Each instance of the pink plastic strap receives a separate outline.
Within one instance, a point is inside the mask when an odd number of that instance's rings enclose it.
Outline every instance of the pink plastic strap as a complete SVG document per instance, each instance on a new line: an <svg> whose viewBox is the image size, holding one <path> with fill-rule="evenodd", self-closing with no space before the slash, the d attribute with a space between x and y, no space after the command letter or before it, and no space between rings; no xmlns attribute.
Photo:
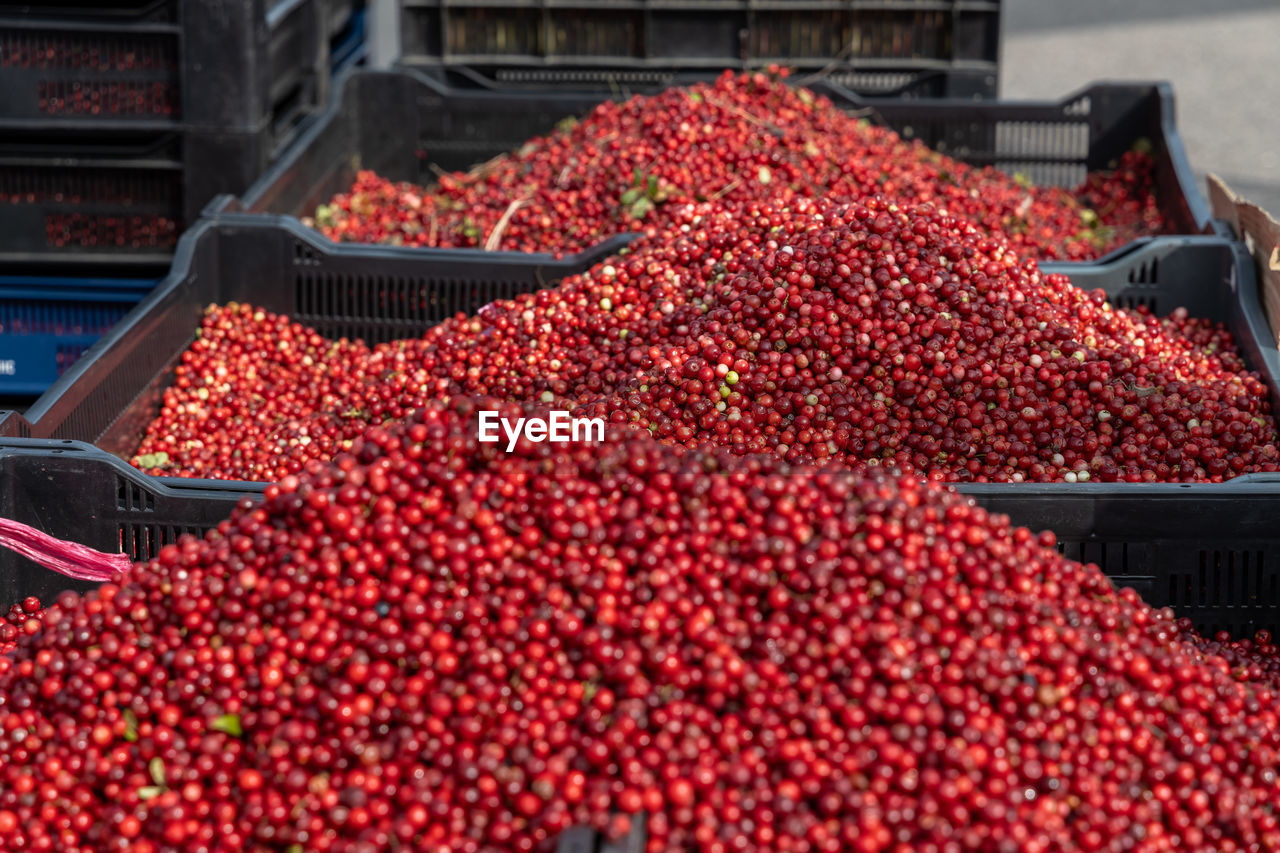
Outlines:
<svg viewBox="0 0 1280 853"><path fill-rule="evenodd" d="M27 525L7 519L0 519L0 544L29 559L51 570L75 579L90 581L109 581L132 566L132 560L125 554L106 554L76 543L55 538Z"/></svg>

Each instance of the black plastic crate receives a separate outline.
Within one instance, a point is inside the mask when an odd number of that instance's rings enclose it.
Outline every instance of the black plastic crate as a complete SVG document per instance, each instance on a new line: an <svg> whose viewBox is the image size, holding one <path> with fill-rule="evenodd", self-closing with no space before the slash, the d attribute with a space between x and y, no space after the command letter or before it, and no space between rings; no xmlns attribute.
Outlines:
<svg viewBox="0 0 1280 853"><path fill-rule="evenodd" d="M27 524L53 536L83 544L101 551L124 553L136 560L146 560L184 533L203 534L228 516L238 501L244 497L259 498L261 485L207 480L150 478L108 453L81 442L0 439L0 517ZM0 548L0 608L34 594L47 603L63 590L93 588L94 583L74 580L50 571L6 549Z"/></svg>
<svg viewBox="0 0 1280 853"><path fill-rule="evenodd" d="M583 115L603 100L599 94L546 91L527 93L451 88L417 71L356 71L347 77L329 107L241 198L223 209L305 217L351 186L359 169L371 169L390 179L433 184L438 170L461 170L519 148L528 138L550 132L563 117ZM1196 182L1175 124L1173 90L1166 84L1096 84L1057 102L966 102L900 99L866 100L828 80L813 85L840 105L961 160L1026 175L1041 185L1079 186L1088 171L1105 168L1142 139L1151 143L1156 161L1158 202L1177 233L1200 234L1211 231L1210 209Z"/></svg>
<svg viewBox="0 0 1280 853"><path fill-rule="evenodd" d="M726 68L761 68L773 63L786 64L802 73L829 76L864 95L909 95L918 97L989 98L996 96L999 61L1000 7L998 0L611 0L606 3L565 0L400 0L401 64L449 77L499 87L529 87L608 91L619 88L640 91L666 87L693 73Z"/></svg>
<svg viewBox="0 0 1280 853"><path fill-rule="evenodd" d="M548 256L457 250L405 250L329 243L289 218L228 214L202 223L182 239L170 276L23 415L0 416L0 436L85 440L115 454L130 455L157 412L177 359L192 340L206 305L240 299L285 314L326 334L380 341L416 335L460 310L470 312L492 300L536 289L599 262L627 241L624 236L585 254L557 262ZM959 491L1035 530L1053 529L1069 556L1096 562L1157 605L1172 605L1207 630L1226 628L1242 635L1261 627L1280 628L1280 597L1272 594L1280 569L1280 475L1250 475L1222 484L964 484ZM1243 245L1217 236L1192 236L1149 239L1103 264L1044 265L1045 270L1067 272L1079 287L1104 289L1114 304L1124 307L1143 305L1160 314L1183 306L1193 315L1228 323L1247 363L1266 377L1274 410L1280 409L1280 355L1269 336L1260 306L1253 263Z"/></svg>
<svg viewBox="0 0 1280 853"><path fill-rule="evenodd" d="M556 853L644 853L646 847L645 843L647 836L644 818L633 819L630 833L625 837L610 842L600 834L586 827L580 826L572 827L563 832L557 840Z"/></svg>
<svg viewBox="0 0 1280 853"><path fill-rule="evenodd" d="M363 25L352 20L358 0L221 0L143 0L95 5L74 1L35 6L0 3L0 262L57 261L68 255L89 266L171 257L178 236L215 194L245 190L295 135L301 122L328 101L334 62L344 67L362 54Z"/></svg>
<svg viewBox="0 0 1280 853"><path fill-rule="evenodd" d="M80 359L22 416L0 417L0 436L86 440L120 455L133 450L147 422L154 418L174 364L193 339L206 306L240 300L288 315L330 337L344 336L378 342L414 336L459 312L471 313L495 299L545 287L570 274L585 271L626 244L630 237L613 238L588 252L558 260L549 255L437 249L425 265L419 251L366 246L335 246L292 219L231 214L201 222L181 238L170 273L144 300Z"/></svg>
<svg viewBox="0 0 1280 853"><path fill-rule="evenodd" d="M1074 188L1081 184L1089 172L1107 169L1140 143L1150 144L1154 158L1157 204L1176 234L1216 234L1210 207L1192 171L1177 127L1174 92L1169 83L1097 82L1053 104L1034 101L951 103L939 101L879 100L863 104L874 120L893 129L906 138L918 139L935 150L978 166L991 166L1010 174L1024 175L1036 185ZM829 80L815 83L814 88L839 103L856 101L853 94Z"/></svg>
<svg viewBox="0 0 1280 853"><path fill-rule="evenodd" d="M0 263L79 263L93 274L123 264L168 262L186 222L195 221L203 205L220 193L246 187L267 168L276 150L265 130L212 132L178 130L152 134L133 131L55 132L19 130L0 132Z"/></svg>
<svg viewBox="0 0 1280 853"><path fill-rule="evenodd" d="M413 258L403 256L379 269L366 252L346 250L332 258L297 224L265 224L259 219L247 225L202 223L184 240L165 284L88 359L98 366L79 387L95 386L79 400L88 420L73 415L59 431L76 431L119 402L128 413L156 400L175 358L191 342L203 305L210 300L254 299L259 305L290 311L332 335L359 335L381 341L414 333L460 311L473 311L490 300L521 290L532 290L584 269L627 242L621 238L587 255L557 261L547 256L509 254L502 258L466 250L444 253L440 264L424 271ZM99 448L78 440L0 437L0 516L105 552L124 553L134 560L149 560L184 534L202 535L226 518L242 499L259 500L265 484L148 476ZM97 585L51 572L9 550L0 547L0 608L34 594L47 604L64 590L88 590ZM572 827L557 840L557 853L643 853L644 823L636 820L628 837L610 842L586 827ZM30 434L34 427L19 416L0 413L0 435ZM353 297L357 292L369 299L363 312ZM392 310L372 308L374 304L398 306Z"/></svg>
<svg viewBox="0 0 1280 853"><path fill-rule="evenodd" d="M134 123L156 127L184 125L219 130L258 130L265 122L277 124L301 106L313 108L323 103L327 94L329 14L350 17L350 6L328 0L169 0L152 3L0 5L0 113L6 121Z"/></svg>

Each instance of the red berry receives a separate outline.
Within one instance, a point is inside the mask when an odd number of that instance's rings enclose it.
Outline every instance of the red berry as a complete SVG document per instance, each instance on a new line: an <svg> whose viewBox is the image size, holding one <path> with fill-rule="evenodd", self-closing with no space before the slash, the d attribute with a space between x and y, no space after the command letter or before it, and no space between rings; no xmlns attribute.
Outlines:
<svg viewBox="0 0 1280 853"><path fill-rule="evenodd" d="M89 596L65 596L42 615L43 627L0 658L0 844L3 849L241 849L311 845L340 853L398 845L417 850L535 850L576 822L620 836L643 811L650 848L771 850L1108 849L1108 839L1133 839L1135 849L1267 850L1280 844L1275 769L1280 746L1277 650L1265 633L1249 641L1207 640L1052 548L1052 537L1015 528L936 485L903 473L791 466L775 457L680 449L618 426L601 443L522 443L512 454L476 439L479 406L514 417L531 411L496 401L433 402L398 426L374 427L331 464L315 463L201 540L186 539ZM352 526L423 515L390 538L348 537L320 517L346 507Z"/></svg>

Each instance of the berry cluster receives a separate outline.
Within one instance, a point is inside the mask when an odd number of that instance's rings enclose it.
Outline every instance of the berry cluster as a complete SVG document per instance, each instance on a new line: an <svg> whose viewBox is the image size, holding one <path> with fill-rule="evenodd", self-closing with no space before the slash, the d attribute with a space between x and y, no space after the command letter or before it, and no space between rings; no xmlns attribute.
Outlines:
<svg viewBox="0 0 1280 853"><path fill-rule="evenodd" d="M1225 329L1175 312L1160 320L1143 311L1121 310L1020 258L1008 243L929 205L900 206L876 196L853 206L796 199L786 206L761 203L682 205L670 210L671 234L643 239L630 251L554 288L501 301L435 327L421 338L374 346L328 341L285 319L240 304L212 311L132 462L153 473L269 480L297 472L308 459L329 459L370 425L382 425L444 395L467 394L551 404L643 428L674 444L719 444L739 453L769 451L795 462L837 460L850 465L891 465L946 481L1219 481L1280 466L1276 428L1262 380L1246 370Z"/></svg>
<svg viewBox="0 0 1280 853"><path fill-rule="evenodd" d="M0 848L31 851L544 850L573 822L620 834L643 812L650 851L1244 851L1280 849L1280 703L1269 676L1208 651L1172 618L1052 549L1052 534L1032 535L915 476L793 466L775 457L689 451L613 426L604 445L520 443L512 454L476 440L477 402L435 403L398 425L371 430L331 464L311 462L201 540L186 538L91 595L63 594L35 634L21 637L0 680Z"/></svg>
<svg viewBox="0 0 1280 853"><path fill-rule="evenodd" d="M672 227L671 213L684 203L768 201L783 205L800 198L853 202L875 193L908 204L930 203L969 220L985 233L1004 235L1020 256L1085 260L1165 227L1154 192L1154 160L1145 149L1128 153L1113 172L1091 174L1078 193L1039 187L991 168L975 168L840 111L827 99L783 83L784 73L733 76L727 72L716 81L618 103L604 102L580 121L567 121L559 130L465 174L442 175L434 189L387 181L370 172L360 173L353 187L319 209L313 223L333 240L415 246L570 252L586 249L607 236L630 231L665 233Z"/></svg>
<svg viewBox="0 0 1280 853"><path fill-rule="evenodd" d="M0 671L7 667L7 660L2 656L16 648L18 637L23 634L33 634L39 631L44 610L38 598L31 595L19 603L13 604L0 622Z"/></svg>

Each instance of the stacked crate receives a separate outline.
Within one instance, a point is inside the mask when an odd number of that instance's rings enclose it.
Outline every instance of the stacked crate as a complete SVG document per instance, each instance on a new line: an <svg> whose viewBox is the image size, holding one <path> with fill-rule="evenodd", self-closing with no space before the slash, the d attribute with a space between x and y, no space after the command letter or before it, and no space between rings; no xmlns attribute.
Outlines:
<svg viewBox="0 0 1280 853"><path fill-rule="evenodd" d="M125 0L95 4L72 1L32 5L0 4L0 262L9 274L0 283L6 300L0 312L0 350L23 353L0 373L0 394L29 394L48 385L86 345L135 304L121 295L162 277L180 234L215 194L246 189L292 138L300 124L327 99L334 45L349 57L358 9L354 0ZM43 357L57 349L58 361ZM86 285L82 278L107 284Z"/></svg>
<svg viewBox="0 0 1280 853"><path fill-rule="evenodd" d="M602 3L561 0L399 0L402 64L455 79L506 87L626 88L633 91L664 87L701 73L784 64L802 75L819 74L862 94L960 98L994 98L997 90L1000 7L998 0L629 0Z"/></svg>

